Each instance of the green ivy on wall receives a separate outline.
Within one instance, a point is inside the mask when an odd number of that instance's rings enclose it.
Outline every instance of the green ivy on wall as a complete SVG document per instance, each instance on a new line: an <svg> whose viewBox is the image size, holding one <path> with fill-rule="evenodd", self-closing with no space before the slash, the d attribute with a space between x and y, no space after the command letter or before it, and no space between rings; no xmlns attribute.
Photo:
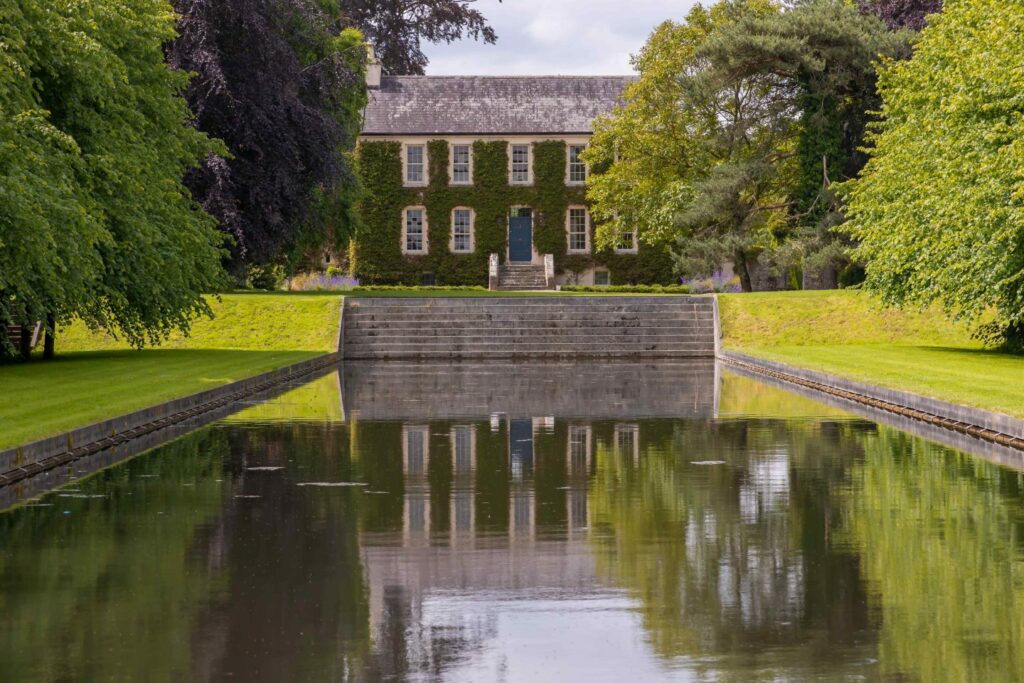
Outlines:
<svg viewBox="0 0 1024 683"><path fill-rule="evenodd" d="M565 186L567 144L558 140L533 144L533 186L510 186L508 182L508 143L503 141L473 143L473 184L469 186L450 186L448 173L449 147L445 140L434 140L427 144L429 177L427 187L409 188L402 185L401 142L360 142L358 166L363 188L360 210L362 225L351 247L353 273L365 284L421 284L425 273L432 273L438 285L487 285L487 258L492 252L505 259L508 215L512 206L529 206L534 210L533 239L537 252L554 255L557 272L571 276L596 266L608 268L612 284L662 284L674 282L671 256L665 249L641 244L638 254L617 254L608 249L591 255L567 255L566 215L569 205L586 205L585 188ZM401 250L403 210L408 206L426 206L429 254L405 255ZM450 251L452 209L465 206L475 211L475 250L469 254L455 254Z"/></svg>

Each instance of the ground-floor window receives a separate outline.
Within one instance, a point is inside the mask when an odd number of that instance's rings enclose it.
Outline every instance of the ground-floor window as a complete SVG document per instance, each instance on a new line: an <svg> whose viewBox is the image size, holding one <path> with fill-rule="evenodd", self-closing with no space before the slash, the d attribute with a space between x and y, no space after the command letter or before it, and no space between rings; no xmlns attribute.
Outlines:
<svg viewBox="0 0 1024 683"><path fill-rule="evenodd" d="M455 208L452 214L452 239L451 248L454 253L469 253L473 251L473 223L474 216L472 210L467 208Z"/></svg>
<svg viewBox="0 0 1024 683"><path fill-rule="evenodd" d="M596 270L594 273L594 284L597 286L606 286L610 285L610 275L609 271L605 270Z"/></svg>
<svg viewBox="0 0 1024 683"><path fill-rule="evenodd" d="M570 207L568 211L567 229L568 233L568 251L574 253L589 253L589 232L588 227L589 219L586 207Z"/></svg>
<svg viewBox="0 0 1024 683"><path fill-rule="evenodd" d="M424 207L409 207L404 210L404 220L402 240L403 253L412 254L427 254L427 240L425 212Z"/></svg>
<svg viewBox="0 0 1024 683"><path fill-rule="evenodd" d="M619 253L636 253L637 249L637 244L636 233L632 230L622 230L619 234L616 246L616 251Z"/></svg>

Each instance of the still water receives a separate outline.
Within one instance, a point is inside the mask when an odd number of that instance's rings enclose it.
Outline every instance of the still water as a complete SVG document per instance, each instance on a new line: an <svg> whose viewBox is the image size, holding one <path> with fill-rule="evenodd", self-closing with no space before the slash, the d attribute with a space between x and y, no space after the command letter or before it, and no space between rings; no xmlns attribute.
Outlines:
<svg viewBox="0 0 1024 683"><path fill-rule="evenodd" d="M487 366L351 365L0 515L0 679L14 681L404 681L782 681L1024 681L1024 479L1019 472L758 381L700 364Z"/></svg>

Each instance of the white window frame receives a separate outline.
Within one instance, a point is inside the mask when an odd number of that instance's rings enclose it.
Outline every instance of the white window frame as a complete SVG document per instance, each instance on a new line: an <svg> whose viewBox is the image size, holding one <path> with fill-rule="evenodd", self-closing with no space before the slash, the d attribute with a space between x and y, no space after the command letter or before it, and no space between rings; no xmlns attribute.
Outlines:
<svg viewBox="0 0 1024 683"><path fill-rule="evenodd" d="M533 168L534 164L534 153L533 144L528 142L510 142L508 148L508 179L509 185L518 186L528 186L533 184L534 178ZM525 147L527 150L527 181L514 180L514 151L516 147Z"/></svg>
<svg viewBox="0 0 1024 683"><path fill-rule="evenodd" d="M449 143L449 184L455 186L469 186L473 184L474 168L474 149L471 143L456 142L454 143ZM468 150L468 179L463 181L455 179L455 147L466 147Z"/></svg>
<svg viewBox="0 0 1024 683"><path fill-rule="evenodd" d="M403 208L401 219L402 220L401 231L401 253L407 255L427 255L429 252L429 228L426 207L421 205L416 205ZM412 250L408 249L408 236L407 232L409 211L417 210L422 212L422 250Z"/></svg>
<svg viewBox="0 0 1024 683"><path fill-rule="evenodd" d="M428 149L426 143L403 143L402 152L402 164L403 186L408 187L424 187L428 185L429 175L429 168ZM409 179L409 151L413 148L418 148L422 150L422 179L417 181Z"/></svg>
<svg viewBox="0 0 1024 683"><path fill-rule="evenodd" d="M615 253L620 254L638 254L638 240L635 228L633 228L628 233L631 237L631 247L626 247L622 246L623 242L622 235L621 233L616 239L616 245L614 249Z"/></svg>
<svg viewBox="0 0 1024 683"><path fill-rule="evenodd" d="M611 284L610 271L605 268L598 268L593 271L593 275L592 275L594 286L610 286ZM598 284L598 274L606 275L608 280L605 284Z"/></svg>
<svg viewBox="0 0 1024 683"><path fill-rule="evenodd" d="M572 177L573 166L572 157L572 152L573 148L579 148L581 152L586 149L586 144L580 143L567 143L566 150L566 186L585 186L590 173L589 164L581 160L577 163L582 165L583 169L583 180L574 180Z"/></svg>
<svg viewBox="0 0 1024 683"><path fill-rule="evenodd" d="M472 254L475 250L475 212L472 208L463 206L457 206L452 209L451 216L451 233L449 245L450 251L455 254ZM457 211L469 211L469 250L456 250L455 233L456 224L455 219Z"/></svg>
<svg viewBox="0 0 1024 683"><path fill-rule="evenodd" d="M567 241L567 254L589 254L591 251L591 223L589 211L586 206L578 205L572 205L567 208L565 222L565 226ZM585 224L584 227L585 247L581 249L577 248L573 248L573 243L572 220L573 212L579 210L583 211Z"/></svg>

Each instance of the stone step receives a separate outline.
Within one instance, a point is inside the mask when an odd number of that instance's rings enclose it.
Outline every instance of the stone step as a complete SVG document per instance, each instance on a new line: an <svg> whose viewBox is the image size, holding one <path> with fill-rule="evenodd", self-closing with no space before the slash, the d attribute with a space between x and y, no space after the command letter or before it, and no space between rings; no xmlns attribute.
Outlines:
<svg viewBox="0 0 1024 683"><path fill-rule="evenodd" d="M517 319L510 317L493 319L477 318L415 319L390 320L382 317L359 320L348 320L345 325L346 329L384 330L393 329L469 328L483 326L496 329L528 328L541 329L582 327L601 328L636 329L646 327L677 327L688 328L697 327L702 329L713 327L713 319L698 319L674 316L654 319L644 319L640 317L625 319L599 320L589 320L585 318L527 318Z"/></svg>
<svg viewBox="0 0 1024 683"><path fill-rule="evenodd" d="M360 352L346 355L349 360L423 360L496 359L529 358L546 359L595 358L708 358L713 352L706 349L639 349L626 352L596 349L592 351L582 350L569 350L561 351L548 349L538 350L515 350L487 351L471 349L436 352L412 349L405 351L389 351L385 352L371 351Z"/></svg>
<svg viewBox="0 0 1024 683"><path fill-rule="evenodd" d="M599 350L614 352L642 349L713 349L713 341L700 339L688 340L664 340L660 341L640 340L629 342L610 340L606 342L575 340L544 341L478 340L455 339L441 342L406 341L363 343L346 343L346 354L350 351L368 350L379 351L401 351L419 349L426 351L451 351L469 349L496 351L566 350L568 351Z"/></svg>
<svg viewBox="0 0 1024 683"><path fill-rule="evenodd" d="M715 352L713 298L689 297L549 297L456 299L347 299L345 304L344 327L344 357L352 359L423 359L456 360L462 358L576 358L711 357ZM515 278L514 282L522 283L526 278Z"/></svg>
<svg viewBox="0 0 1024 683"><path fill-rule="evenodd" d="M645 337L702 336L714 331L714 327L689 326L616 328L593 326L584 326L571 328L556 326L541 328L520 326L507 328L459 327L427 328L388 328L368 330L364 328L349 328L344 331L346 340L363 339L388 339L396 337L450 337L454 336L467 337L536 337L540 338L595 335L606 337Z"/></svg>
<svg viewBox="0 0 1024 683"><path fill-rule="evenodd" d="M533 314L562 315L568 313L584 315L606 314L669 313L677 312L681 314L701 313L707 315L713 314L713 308L709 307L689 305L668 305L652 304L593 306L561 306L500 304L489 308L452 306L446 307L426 307L418 308L400 307L388 308L382 307L346 308L346 314L355 315L381 313L389 315L409 315L442 314L448 315L460 313L475 315L485 315L508 314L516 315Z"/></svg>
<svg viewBox="0 0 1024 683"><path fill-rule="evenodd" d="M666 345L677 346L703 346L707 340L707 336L671 337L654 338L650 337L618 338L614 337L586 337L550 339L510 338L492 338L476 336L427 339L403 338L372 340L346 340L346 350L366 348L383 349L402 346L417 346L423 349L481 347L488 346L516 348L527 347L562 347L583 348L597 346L604 348L624 348L647 347Z"/></svg>
<svg viewBox="0 0 1024 683"><path fill-rule="evenodd" d="M487 309L495 306L512 305L520 307L533 306L565 307L578 308L650 304L655 305L673 306L694 305L702 307L713 308L713 301L711 297L683 295L645 296L640 297L625 295L610 295L606 296L584 296L482 297L454 299L449 298L351 298L346 300L346 308L358 309L377 308L466 308Z"/></svg>

